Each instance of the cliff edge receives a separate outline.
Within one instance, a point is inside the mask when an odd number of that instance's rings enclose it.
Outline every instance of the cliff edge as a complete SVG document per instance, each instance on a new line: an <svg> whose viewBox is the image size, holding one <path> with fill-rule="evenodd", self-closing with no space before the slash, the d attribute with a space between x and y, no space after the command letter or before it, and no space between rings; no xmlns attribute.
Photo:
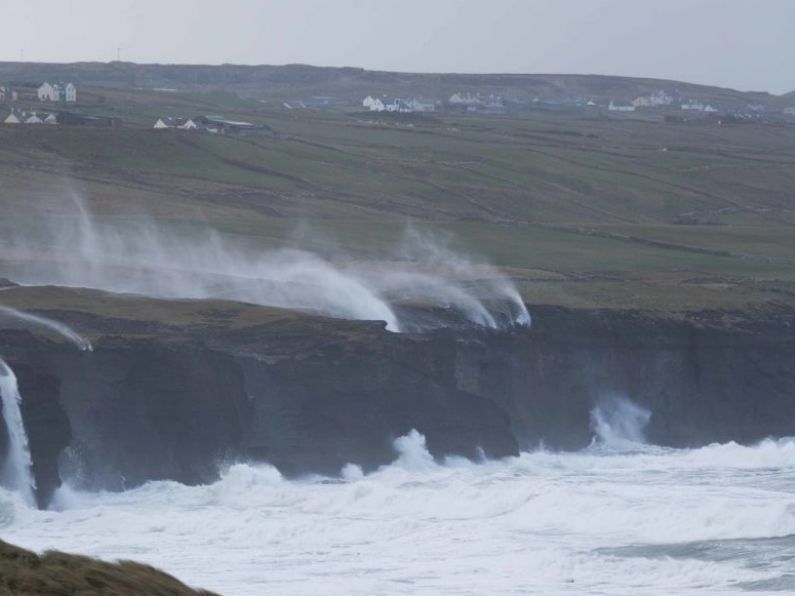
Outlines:
<svg viewBox="0 0 795 596"><path fill-rule="evenodd" d="M581 310L535 305L533 327L497 331L462 325L423 333L392 334L379 322L337 320L234 302L192 300L166 301L70 288L13 288L3 292L3 304L64 322L93 343L93 351L82 351L52 330L5 318L0 329L0 353L18 378L40 505L45 506L63 478L85 489L123 490L150 480L171 479L192 485L216 480L220 464L243 460L269 461L287 476L317 473L336 476L347 462L369 471L394 460L393 440L415 429L425 435L429 451L436 457L498 458L517 454L521 448L581 449L593 441L592 412L606 400L624 398L651 413L645 435L655 444L682 447L729 441L754 442L769 436L795 436L795 314L786 312L745 313L707 312L661 317L644 312ZM8 441L0 434L0 455Z"/></svg>

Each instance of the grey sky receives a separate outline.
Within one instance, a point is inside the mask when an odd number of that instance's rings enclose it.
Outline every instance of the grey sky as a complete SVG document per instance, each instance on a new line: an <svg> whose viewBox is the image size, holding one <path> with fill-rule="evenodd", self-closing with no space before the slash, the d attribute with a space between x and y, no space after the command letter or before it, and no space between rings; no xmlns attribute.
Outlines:
<svg viewBox="0 0 795 596"><path fill-rule="evenodd" d="M123 60L146 62L278 64L293 63L359 66L372 69L436 72L503 72L590 73L658 77L779 93L795 90L795 0L222 0L3 0L0 28L0 60L67 61L115 59L118 47Z"/></svg>

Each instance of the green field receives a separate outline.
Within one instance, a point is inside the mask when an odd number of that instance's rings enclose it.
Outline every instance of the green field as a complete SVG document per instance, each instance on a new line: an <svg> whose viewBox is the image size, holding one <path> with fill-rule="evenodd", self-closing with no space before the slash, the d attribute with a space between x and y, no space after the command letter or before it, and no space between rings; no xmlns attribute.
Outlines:
<svg viewBox="0 0 795 596"><path fill-rule="evenodd" d="M795 297L795 126L705 122L673 123L636 119L613 119L580 113L529 111L511 117L461 114L393 115L283 108L280 103L245 100L229 94L166 93L92 89L83 94L82 111L122 118L126 125L119 128L0 126L0 230L37 230L44 209L50 216L73 212L69 193L81 194L100 220L136 219L144 213L166 225L200 228L209 225L252 246L272 247L292 242L323 253L341 250L374 260L387 259L409 224L450 235L455 249L501 266L514 278L529 302L673 311L706 308L791 308ZM261 134L240 137L150 129L158 115L192 116L213 113L268 126Z"/></svg>

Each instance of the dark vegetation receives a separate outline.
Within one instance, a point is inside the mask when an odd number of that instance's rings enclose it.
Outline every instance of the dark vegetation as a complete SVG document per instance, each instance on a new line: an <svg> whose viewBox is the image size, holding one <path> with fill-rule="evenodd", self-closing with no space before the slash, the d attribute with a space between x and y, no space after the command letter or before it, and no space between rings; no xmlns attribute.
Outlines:
<svg viewBox="0 0 795 596"><path fill-rule="evenodd" d="M193 590L171 576L149 566L127 561L112 563L103 562L87 557L72 555L56 551L48 551L40 555L0 541L0 596L125 596L129 595L166 596L213 596L210 592Z"/></svg>

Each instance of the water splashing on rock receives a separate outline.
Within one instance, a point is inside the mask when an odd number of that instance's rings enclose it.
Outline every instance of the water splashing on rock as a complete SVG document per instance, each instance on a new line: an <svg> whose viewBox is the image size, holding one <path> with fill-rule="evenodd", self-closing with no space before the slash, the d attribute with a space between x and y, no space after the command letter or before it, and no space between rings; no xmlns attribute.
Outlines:
<svg viewBox="0 0 795 596"><path fill-rule="evenodd" d="M8 436L8 445L7 454L0 473L0 479L7 487L20 493L27 503L35 505L35 481L32 474L32 460L21 410L21 398L16 377L13 370L0 358L0 396L2 400L2 413Z"/></svg>
<svg viewBox="0 0 795 596"><path fill-rule="evenodd" d="M609 449L622 451L636 449L646 443L645 429L651 419L651 412L625 397L618 395L609 395L601 399L591 413L591 426L596 435L598 443Z"/></svg>

